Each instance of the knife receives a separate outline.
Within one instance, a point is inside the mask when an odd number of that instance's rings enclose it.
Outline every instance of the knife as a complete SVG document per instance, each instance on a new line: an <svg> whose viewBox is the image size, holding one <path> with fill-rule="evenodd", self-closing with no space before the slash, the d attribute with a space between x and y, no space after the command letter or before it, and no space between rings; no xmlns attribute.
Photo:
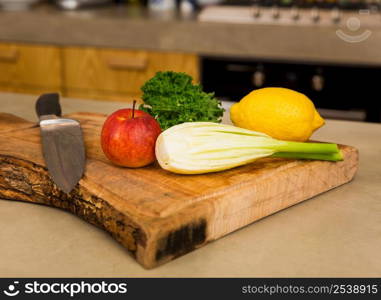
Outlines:
<svg viewBox="0 0 381 300"><path fill-rule="evenodd" d="M59 103L59 96L56 92L50 94L44 94L39 97L36 103L36 111L40 121L39 123L40 127L42 142L42 150L46 165L50 175L55 184L63 191L67 193L71 192L81 178L84 172L85 160L85 151L82 133L80 125L76 120L61 118L61 107Z"/></svg>

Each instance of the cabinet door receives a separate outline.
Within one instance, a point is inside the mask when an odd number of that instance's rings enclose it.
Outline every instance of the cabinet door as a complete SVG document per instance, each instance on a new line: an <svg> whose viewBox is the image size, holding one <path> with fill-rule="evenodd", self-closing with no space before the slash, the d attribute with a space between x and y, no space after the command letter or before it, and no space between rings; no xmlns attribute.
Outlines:
<svg viewBox="0 0 381 300"><path fill-rule="evenodd" d="M140 87L158 71L172 70L189 73L197 82L199 77L198 59L196 55L190 54L160 52L138 51L70 47L64 49L64 78L66 95L70 97L78 97L99 98L113 100L130 100L134 97L140 97L141 94Z"/></svg>
<svg viewBox="0 0 381 300"><path fill-rule="evenodd" d="M60 91L61 87L61 72L60 49L52 46L41 46L18 44L0 44L0 90L4 91L34 93L40 93L50 91Z"/></svg>

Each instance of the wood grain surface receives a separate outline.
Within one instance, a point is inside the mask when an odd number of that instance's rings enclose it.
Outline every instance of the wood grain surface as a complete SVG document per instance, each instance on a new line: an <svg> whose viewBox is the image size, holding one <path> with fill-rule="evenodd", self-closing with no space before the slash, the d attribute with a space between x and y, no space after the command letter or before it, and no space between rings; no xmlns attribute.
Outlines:
<svg viewBox="0 0 381 300"><path fill-rule="evenodd" d="M37 94L55 91L60 91L62 83L61 76L61 53L59 48L52 46L38 45L16 44L0 43L0 90L5 91L19 92Z"/></svg>
<svg viewBox="0 0 381 300"><path fill-rule="evenodd" d="M137 50L124 50L100 48L70 47L63 48L64 66L64 75L65 89L64 94L69 97L76 97L130 101L129 97L139 97L141 94L140 87L149 79L154 76L156 72L169 70L187 73L193 77L195 81L199 81L199 69L198 58L195 54L190 54L170 52L160 52Z"/></svg>
<svg viewBox="0 0 381 300"><path fill-rule="evenodd" d="M358 166L358 150L349 146L340 146L345 158L343 162L302 161L266 158L245 166L222 172L202 175L183 175L173 174L163 170L156 164L143 168L135 169L122 168L112 165L105 157L100 147L100 130L105 119L104 115L85 113L77 113L68 116L81 122L87 151L87 162L85 174L74 190L69 194L61 193L50 179L42 156L39 129L37 125L8 114L0 114L0 198L39 203L64 209L107 231L131 253L142 266L152 268L191 251L259 219L350 181L356 173Z"/></svg>
<svg viewBox="0 0 381 300"><path fill-rule="evenodd" d="M124 101L128 102L141 97L140 87L158 71L170 70L189 73L197 83L200 75L198 55L188 53L166 52L153 51L80 47L61 47L15 43L0 43L0 90L9 92L39 94L49 92L59 92L63 95L69 97L86 98L113 101Z"/></svg>

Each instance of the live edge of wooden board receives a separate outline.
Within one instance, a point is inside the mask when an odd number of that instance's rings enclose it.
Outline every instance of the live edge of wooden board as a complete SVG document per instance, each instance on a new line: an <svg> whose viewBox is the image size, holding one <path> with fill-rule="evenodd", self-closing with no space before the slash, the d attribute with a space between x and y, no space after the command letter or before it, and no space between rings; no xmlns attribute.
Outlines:
<svg viewBox="0 0 381 300"><path fill-rule="evenodd" d="M163 170L156 164L144 168L134 169L115 167L106 159L100 147L100 131L106 115L86 113L77 113L66 116L80 121L85 138L87 161L85 174L71 194L62 193L50 179L42 156L39 129L37 125L12 115L0 113L0 198L38 203L64 209L93 224L107 231L130 252L139 263L146 268L153 268L191 251L257 220L350 181L354 176L358 167L358 152L354 147L339 145L345 159L340 162L310 161L279 159L261 159L254 163L223 172L201 175L176 175Z"/></svg>

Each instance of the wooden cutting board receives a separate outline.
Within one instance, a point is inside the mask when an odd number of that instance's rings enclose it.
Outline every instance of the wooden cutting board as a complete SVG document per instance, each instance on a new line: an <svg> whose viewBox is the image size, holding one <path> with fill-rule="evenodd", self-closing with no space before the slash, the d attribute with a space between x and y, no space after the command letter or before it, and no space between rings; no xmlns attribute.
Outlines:
<svg viewBox="0 0 381 300"><path fill-rule="evenodd" d="M81 122L87 151L87 161L85 174L75 189L69 195L59 191L50 179L42 156L39 129L35 124L9 114L0 114L0 198L32 202L62 208L107 231L131 253L136 260L146 268L151 268L191 251L259 219L350 181L358 168L358 150L349 146L340 146L346 159L341 162L306 161L266 158L245 166L222 172L202 175L183 175L173 174L163 170L157 165L136 169L121 168L113 165L106 159L100 147L100 130L105 119L104 115L85 113L77 113L67 116Z"/></svg>

